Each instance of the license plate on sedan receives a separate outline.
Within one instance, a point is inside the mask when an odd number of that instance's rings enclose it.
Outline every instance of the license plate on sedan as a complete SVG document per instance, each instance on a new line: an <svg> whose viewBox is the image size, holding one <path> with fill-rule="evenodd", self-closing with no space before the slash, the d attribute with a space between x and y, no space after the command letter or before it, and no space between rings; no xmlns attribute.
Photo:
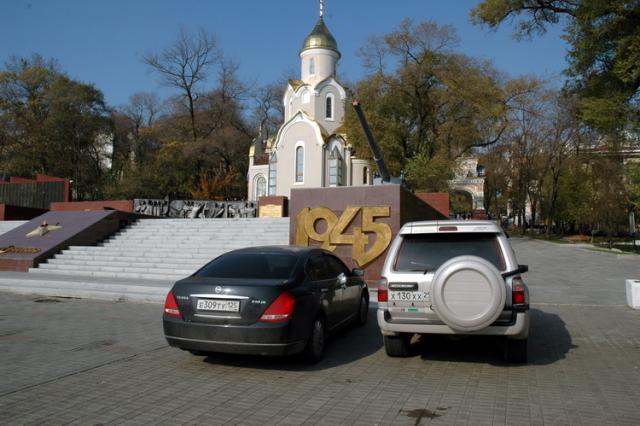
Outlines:
<svg viewBox="0 0 640 426"><path fill-rule="evenodd" d="M429 292L411 291L389 291L388 296L389 301L423 302L427 302L431 301Z"/></svg>
<svg viewBox="0 0 640 426"><path fill-rule="evenodd" d="M203 311L235 312L239 312L240 302L236 300L228 300L206 299L199 299L197 302L197 309Z"/></svg>

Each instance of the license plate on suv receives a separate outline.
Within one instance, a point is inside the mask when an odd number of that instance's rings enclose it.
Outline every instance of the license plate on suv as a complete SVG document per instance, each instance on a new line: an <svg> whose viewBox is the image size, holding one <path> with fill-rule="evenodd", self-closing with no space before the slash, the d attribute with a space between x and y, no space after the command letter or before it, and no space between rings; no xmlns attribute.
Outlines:
<svg viewBox="0 0 640 426"><path fill-rule="evenodd" d="M388 301L397 301L404 302L402 301L411 302L430 302L431 298L429 292L413 291L388 291Z"/></svg>
<svg viewBox="0 0 640 426"><path fill-rule="evenodd" d="M198 299L196 308L201 311L208 311L231 312L239 312L240 302L236 300L228 300L206 299Z"/></svg>

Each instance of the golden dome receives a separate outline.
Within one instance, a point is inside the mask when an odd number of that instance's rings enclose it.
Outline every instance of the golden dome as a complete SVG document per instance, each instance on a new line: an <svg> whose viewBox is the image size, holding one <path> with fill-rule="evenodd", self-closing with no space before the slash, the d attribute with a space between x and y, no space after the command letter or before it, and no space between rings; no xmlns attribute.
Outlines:
<svg viewBox="0 0 640 426"><path fill-rule="evenodd" d="M332 50L340 55L336 41L326 26L322 17L320 18L311 32L304 41L301 51L317 48L322 48Z"/></svg>

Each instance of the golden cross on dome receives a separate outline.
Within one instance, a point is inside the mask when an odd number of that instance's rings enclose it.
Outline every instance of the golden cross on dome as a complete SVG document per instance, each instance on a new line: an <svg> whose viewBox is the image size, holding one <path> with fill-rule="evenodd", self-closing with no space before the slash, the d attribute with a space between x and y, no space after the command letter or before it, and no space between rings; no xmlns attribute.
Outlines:
<svg viewBox="0 0 640 426"><path fill-rule="evenodd" d="M320 17L322 18L324 14L324 0L320 0Z"/></svg>

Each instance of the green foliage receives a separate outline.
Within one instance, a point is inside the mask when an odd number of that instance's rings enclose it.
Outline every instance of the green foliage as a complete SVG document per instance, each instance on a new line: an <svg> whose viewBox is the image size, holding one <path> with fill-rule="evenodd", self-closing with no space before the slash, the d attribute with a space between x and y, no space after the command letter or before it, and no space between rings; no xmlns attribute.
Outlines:
<svg viewBox="0 0 640 426"><path fill-rule="evenodd" d="M501 76L488 64L451 51L456 42L456 36L452 28L439 26L431 21L415 23L407 19L393 33L371 39L368 44L360 53L371 74L356 85L356 96L361 102L373 133L381 147L390 172L396 176L404 170L410 184L421 189L444 189L451 174L454 159L478 147L485 147L497 142L505 127L506 110L504 89ZM369 150L362 130L355 114L348 109L343 129L359 156L370 158Z"/></svg>
<svg viewBox="0 0 640 426"><path fill-rule="evenodd" d="M635 0L484 0L470 12L473 21L494 28L506 21L515 20L516 37L526 37L545 31L548 24L563 23L566 37L571 46L569 54L570 66L567 72L573 79L568 86L571 91L579 93L582 100L580 104L581 118L597 129L611 133L619 132L638 122L640 77L640 3Z"/></svg>
<svg viewBox="0 0 640 426"><path fill-rule="evenodd" d="M417 154L407 162L406 169L406 178L411 187L415 188L421 192L448 192L449 188L448 180L453 178L454 163L445 152L440 151L429 157L423 153Z"/></svg>
<svg viewBox="0 0 640 426"><path fill-rule="evenodd" d="M75 81L60 71L55 63L36 55L30 58L13 58L0 73L0 142L0 174L23 176L31 176L37 172L74 179L73 188L79 199L101 197L101 188L108 176L105 164L109 157L105 149L110 143L112 123L101 92L93 86Z"/></svg>
<svg viewBox="0 0 640 426"><path fill-rule="evenodd" d="M628 195L629 205L630 210L634 210L640 223L640 161L636 160L629 160L625 165L625 188Z"/></svg>

